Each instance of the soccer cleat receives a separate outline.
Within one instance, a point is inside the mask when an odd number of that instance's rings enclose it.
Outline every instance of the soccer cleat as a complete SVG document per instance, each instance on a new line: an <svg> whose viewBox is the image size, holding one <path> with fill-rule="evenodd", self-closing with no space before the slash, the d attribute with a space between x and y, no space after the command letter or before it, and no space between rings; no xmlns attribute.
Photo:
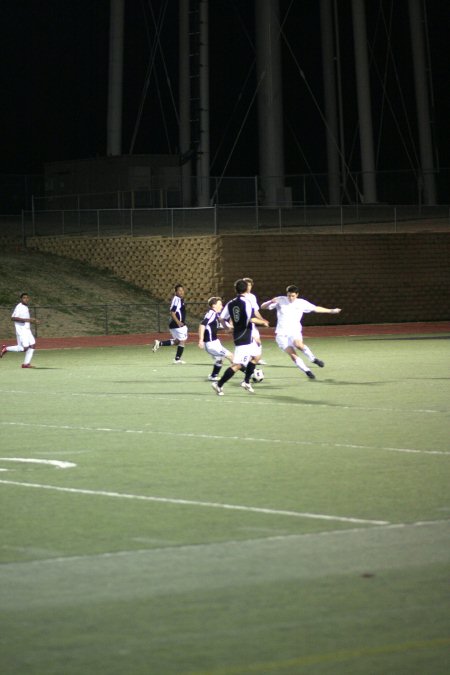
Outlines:
<svg viewBox="0 0 450 675"><path fill-rule="evenodd" d="M176 359L173 360L173 364L184 364L187 363L183 360L174 358Z"/></svg>
<svg viewBox="0 0 450 675"><path fill-rule="evenodd" d="M0 357L1 359L6 352L7 352L7 348L6 345L2 345L0 352Z"/></svg>
<svg viewBox="0 0 450 675"><path fill-rule="evenodd" d="M315 364L321 368L323 368L325 364L324 363L323 361L317 358L315 358L313 362Z"/></svg>
<svg viewBox="0 0 450 675"><path fill-rule="evenodd" d="M213 382L217 382L219 378L217 376L209 374L207 380Z"/></svg>
<svg viewBox="0 0 450 675"><path fill-rule="evenodd" d="M223 396L224 394L223 389L219 386L217 382L213 382L212 385L211 385L215 392L218 396Z"/></svg>
<svg viewBox="0 0 450 675"><path fill-rule="evenodd" d="M315 376L311 370L308 370L304 372L307 376L309 378L313 380L316 379Z"/></svg>
<svg viewBox="0 0 450 675"><path fill-rule="evenodd" d="M155 340L154 343L152 350L154 352L155 352L159 349L161 344L159 340Z"/></svg>
<svg viewBox="0 0 450 675"><path fill-rule="evenodd" d="M242 381L240 386L244 389L250 393L254 393L254 390L251 384L244 381Z"/></svg>
<svg viewBox="0 0 450 675"><path fill-rule="evenodd" d="M24 363L20 366L23 368L34 368L34 366L29 363L27 364Z"/></svg>

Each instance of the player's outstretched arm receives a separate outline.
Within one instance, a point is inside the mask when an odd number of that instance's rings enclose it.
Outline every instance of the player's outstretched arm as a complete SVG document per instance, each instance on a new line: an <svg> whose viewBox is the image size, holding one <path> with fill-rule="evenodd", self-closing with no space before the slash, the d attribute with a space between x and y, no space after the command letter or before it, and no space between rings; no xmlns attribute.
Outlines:
<svg viewBox="0 0 450 675"><path fill-rule="evenodd" d="M270 325L268 320L262 318L260 319L256 317L253 317L250 321L255 324L258 325L267 327Z"/></svg>
<svg viewBox="0 0 450 675"><path fill-rule="evenodd" d="M331 308L325 308L320 306L316 306L315 312L318 313L338 314L342 311L341 310L340 308L335 308L329 309Z"/></svg>

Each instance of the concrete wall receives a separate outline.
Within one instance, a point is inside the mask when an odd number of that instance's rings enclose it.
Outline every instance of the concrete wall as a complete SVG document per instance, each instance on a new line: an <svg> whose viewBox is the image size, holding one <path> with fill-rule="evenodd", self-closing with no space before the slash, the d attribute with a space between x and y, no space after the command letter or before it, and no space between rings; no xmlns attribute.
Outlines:
<svg viewBox="0 0 450 675"><path fill-rule="evenodd" d="M36 249L84 261L94 266L110 270L119 277L146 290L156 299L167 300L171 295L174 284L179 282L185 284L188 302L203 302L211 295L220 295L227 299L233 296L233 281L242 276L254 277L255 291L261 301L284 292L287 284L295 283L300 286L302 295L316 304L330 307L339 306L343 308L342 315L331 319L332 323L373 323L445 320L450 319L450 235L443 233L412 233L407 234L327 235L235 235L195 237L173 239L160 237L138 238L78 238L44 237L29 239L28 245ZM329 316L311 315L306 322L311 324L330 323Z"/></svg>

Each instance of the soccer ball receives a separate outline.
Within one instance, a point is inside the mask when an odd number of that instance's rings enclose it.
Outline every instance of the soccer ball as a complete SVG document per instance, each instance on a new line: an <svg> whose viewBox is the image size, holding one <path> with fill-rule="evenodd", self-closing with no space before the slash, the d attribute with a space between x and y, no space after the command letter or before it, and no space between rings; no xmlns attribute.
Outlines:
<svg viewBox="0 0 450 675"><path fill-rule="evenodd" d="M255 383L259 383L263 381L264 379L264 374L261 368L256 368L252 376L252 381Z"/></svg>

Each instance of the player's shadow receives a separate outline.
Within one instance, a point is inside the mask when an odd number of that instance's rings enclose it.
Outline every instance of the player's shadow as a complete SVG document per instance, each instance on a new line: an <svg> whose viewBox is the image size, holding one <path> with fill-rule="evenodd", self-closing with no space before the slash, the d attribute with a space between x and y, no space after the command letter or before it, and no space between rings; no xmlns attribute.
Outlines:
<svg viewBox="0 0 450 675"><path fill-rule="evenodd" d="M350 385L351 386L377 386L381 385L386 384L386 381L369 381L365 382L359 381L340 380L332 378L327 378L323 379L317 379L312 383L318 385L322 384L326 384L342 386Z"/></svg>
<svg viewBox="0 0 450 675"><path fill-rule="evenodd" d="M326 385L341 386L377 386L381 385L386 384L386 381L370 381L364 382L360 381L340 380L332 378L317 378L313 380L306 383L310 386L315 387L326 384ZM278 386L271 383L271 389L278 388L282 388L282 386Z"/></svg>

